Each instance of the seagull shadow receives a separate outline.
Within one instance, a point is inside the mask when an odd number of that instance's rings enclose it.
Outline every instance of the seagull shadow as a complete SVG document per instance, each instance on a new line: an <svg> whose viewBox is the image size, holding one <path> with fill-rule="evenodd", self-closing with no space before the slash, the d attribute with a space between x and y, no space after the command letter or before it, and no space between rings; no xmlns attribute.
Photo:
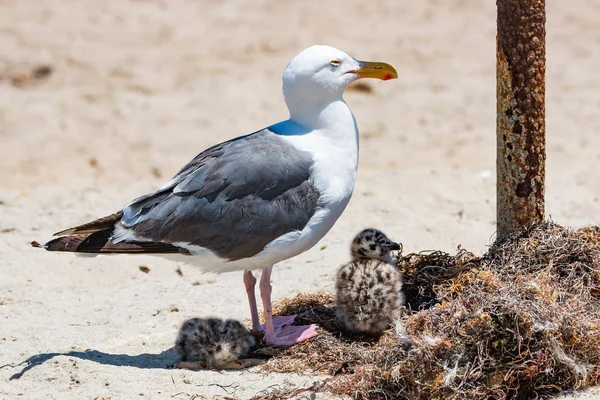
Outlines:
<svg viewBox="0 0 600 400"><path fill-rule="evenodd" d="M133 367L143 369L166 369L172 367L179 359L179 358L173 347L158 354L146 353L135 355L105 353L97 350L74 351L63 353L43 353L32 356L18 364L8 364L0 366L0 369L7 367L18 367L23 366L23 369L10 377L10 380L20 379L26 372L58 356L62 356L73 357L106 365Z"/></svg>

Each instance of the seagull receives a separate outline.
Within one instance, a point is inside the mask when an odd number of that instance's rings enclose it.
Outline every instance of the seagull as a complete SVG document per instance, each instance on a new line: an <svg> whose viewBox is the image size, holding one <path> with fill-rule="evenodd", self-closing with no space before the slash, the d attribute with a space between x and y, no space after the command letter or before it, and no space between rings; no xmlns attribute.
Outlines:
<svg viewBox="0 0 600 400"><path fill-rule="evenodd" d="M263 332L266 345L287 347L318 335L316 326L293 326L294 316L272 316L270 275L274 265L307 251L323 238L343 212L352 196L358 166L359 132L354 116L342 96L348 85L361 78L393 79L398 77L396 70L387 63L359 61L338 49L323 45L314 45L298 53L287 66L283 75L283 93L290 115L288 119L258 131L217 144L202 152L186 165L166 184L156 191L136 198L116 213L54 234L59 237L42 245L36 242L32 244L50 251L102 254L116 253L157 255L197 265L202 271L221 273L242 270L251 313L252 329ZM259 286L264 310L264 325L260 325L255 294L256 279L252 273L262 269Z"/></svg>

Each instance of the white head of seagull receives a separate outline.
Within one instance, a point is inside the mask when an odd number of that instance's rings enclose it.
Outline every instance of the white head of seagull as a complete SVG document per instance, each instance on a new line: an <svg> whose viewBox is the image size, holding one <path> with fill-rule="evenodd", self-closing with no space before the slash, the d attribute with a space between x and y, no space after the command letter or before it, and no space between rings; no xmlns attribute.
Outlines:
<svg viewBox="0 0 600 400"><path fill-rule="evenodd" d="M322 45L314 45L304 50L294 57L288 65L283 75L283 92L290 114L291 120L301 124L308 128L319 128L331 116L324 112L330 104L340 101L347 86L356 80L362 78L375 78L386 80L397 78L397 72L391 65L379 62L360 61L333 47Z"/></svg>

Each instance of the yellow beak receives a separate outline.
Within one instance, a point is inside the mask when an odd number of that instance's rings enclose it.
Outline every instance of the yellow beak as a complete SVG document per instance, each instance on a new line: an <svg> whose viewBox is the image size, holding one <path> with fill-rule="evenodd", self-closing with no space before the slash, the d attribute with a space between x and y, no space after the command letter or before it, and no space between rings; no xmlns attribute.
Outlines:
<svg viewBox="0 0 600 400"><path fill-rule="evenodd" d="M378 62L358 61L360 66L357 70L351 72L358 74L360 78L375 78L383 80L397 79L398 77L397 71L391 65L382 62Z"/></svg>

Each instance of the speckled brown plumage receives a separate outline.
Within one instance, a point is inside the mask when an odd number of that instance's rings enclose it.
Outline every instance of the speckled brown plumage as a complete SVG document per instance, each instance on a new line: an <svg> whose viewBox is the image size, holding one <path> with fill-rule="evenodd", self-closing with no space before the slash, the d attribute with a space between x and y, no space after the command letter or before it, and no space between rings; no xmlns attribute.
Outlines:
<svg viewBox="0 0 600 400"><path fill-rule="evenodd" d="M401 308L404 303L404 297L401 291L402 285L402 279L401 272L394 266L390 251L400 249L400 245L392 241L380 231L373 229L366 229L358 234L352 242L351 251L353 260L339 269L336 281L336 299L339 318L350 331L377 335L390 326L401 314Z"/></svg>
<svg viewBox="0 0 600 400"><path fill-rule="evenodd" d="M256 338L240 322L232 319L224 320L216 318L193 318L184 322L179 331L175 346L178 353L182 356L183 362L176 365L178 368L195 369L211 368L216 369L241 368L255 363L244 363L243 359L256 344Z"/></svg>

